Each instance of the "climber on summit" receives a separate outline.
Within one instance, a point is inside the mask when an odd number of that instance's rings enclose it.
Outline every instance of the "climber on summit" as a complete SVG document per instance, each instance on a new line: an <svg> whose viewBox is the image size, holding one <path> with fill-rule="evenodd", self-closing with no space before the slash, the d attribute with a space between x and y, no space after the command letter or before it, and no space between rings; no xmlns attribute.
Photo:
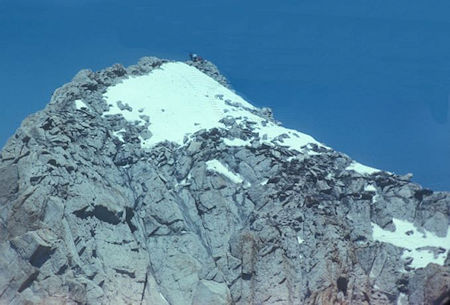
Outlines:
<svg viewBox="0 0 450 305"><path fill-rule="evenodd" d="M190 53L189 55L191 60L194 62L202 62L203 60L203 58L197 54L193 53Z"/></svg>

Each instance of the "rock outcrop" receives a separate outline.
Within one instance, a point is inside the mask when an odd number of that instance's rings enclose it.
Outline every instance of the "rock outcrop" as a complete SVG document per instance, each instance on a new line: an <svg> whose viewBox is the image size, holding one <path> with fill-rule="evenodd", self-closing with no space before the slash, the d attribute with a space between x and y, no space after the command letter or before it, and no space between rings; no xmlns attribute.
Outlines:
<svg viewBox="0 0 450 305"><path fill-rule="evenodd" d="M0 304L90 304L213 305L364 304L428 304L443 305L450 301L450 246L449 237L450 193L428 191L410 181L411 176L399 176L384 171L368 170L345 155L322 145L309 144L296 151L282 144L290 135L282 135L268 144L248 120L224 119L222 127L199 130L185 139L183 146L166 140L146 149L141 144L153 135L145 128L152 124L152 118L143 118L148 124L136 124L119 115L105 115L111 107L104 98L108 88L131 77L149 74L170 61L149 57L128 68L119 65L97 72L83 70L76 75L72 82L58 89L45 109L28 117L2 150L0 157ZM187 62L228 87L228 83L211 62ZM270 123L277 124L269 109L254 109L248 111ZM247 144L232 145L225 139L237 139ZM123 102L121 108L132 107Z"/></svg>

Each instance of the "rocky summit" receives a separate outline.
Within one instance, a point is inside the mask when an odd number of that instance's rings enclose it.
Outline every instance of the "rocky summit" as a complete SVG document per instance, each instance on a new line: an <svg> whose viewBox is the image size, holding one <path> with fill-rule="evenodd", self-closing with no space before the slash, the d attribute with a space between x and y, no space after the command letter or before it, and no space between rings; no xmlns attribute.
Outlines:
<svg viewBox="0 0 450 305"><path fill-rule="evenodd" d="M411 175L402 176L365 166L300 132L285 128L273 118L271 109L255 107L236 94L214 65L206 60L179 62L147 57L127 69L118 64L98 72L83 69L73 80L56 91L45 109L28 117L0 153L0 304L78 304L225 305L363 304L367 305L448 304L450 297L450 194L426 189L410 181Z"/></svg>

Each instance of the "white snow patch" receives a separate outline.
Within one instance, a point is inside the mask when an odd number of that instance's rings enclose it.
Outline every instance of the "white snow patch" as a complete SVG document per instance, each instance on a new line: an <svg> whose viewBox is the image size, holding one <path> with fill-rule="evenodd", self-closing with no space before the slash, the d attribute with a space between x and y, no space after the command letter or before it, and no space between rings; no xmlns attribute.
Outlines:
<svg viewBox="0 0 450 305"><path fill-rule="evenodd" d="M112 133L115 137L119 138L120 141L124 142L123 135L126 131L126 130L122 128L121 130L112 132Z"/></svg>
<svg viewBox="0 0 450 305"><path fill-rule="evenodd" d="M316 155L317 155L321 154L312 150L308 150L307 153L307 154L311 156Z"/></svg>
<svg viewBox="0 0 450 305"><path fill-rule="evenodd" d="M297 236L297 240L298 244L301 244L305 241L299 236Z"/></svg>
<svg viewBox="0 0 450 305"><path fill-rule="evenodd" d="M262 122L267 120L249 111L257 109L230 90L197 69L184 63L178 62L170 62L165 64L146 75L129 78L114 86L109 87L103 97L112 107L103 115L121 114L130 122L138 121L141 125L145 123L140 115L147 115L150 119L149 129L153 135L142 147L149 148L163 141L172 141L182 146L185 134L192 134L202 129L226 127L220 120L226 117L233 117L239 122L247 121L254 122L253 129L261 135L267 133L267 139L261 142L269 143L282 134L288 134L289 138L276 141L276 145L286 146L293 149L300 150L302 146L311 143L323 146L310 136L297 131L288 129L268 121L264 127ZM121 111L117 105L117 100L132 107L133 111ZM239 141L232 141L233 146L237 145ZM247 145L246 141L238 144Z"/></svg>
<svg viewBox="0 0 450 305"><path fill-rule="evenodd" d="M251 144L249 140L243 140L239 138L232 139L225 138L224 141L225 145L230 146L250 146Z"/></svg>
<svg viewBox="0 0 450 305"><path fill-rule="evenodd" d="M371 202L374 203L378 202L380 198L381 199L382 198L378 192L374 195L376 196L373 196Z"/></svg>
<svg viewBox="0 0 450 305"><path fill-rule="evenodd" d="M369 184L370 185L366 185L364 188L364 191L371 192L376 192L376 189L373 185Z"/></svg>
<svg viewBox="0 0 450 305"><path fill-rule="evenodd" d="M409 303L408 297L404 293L400 293L397 300L397 304L395 305L408 305Z"/></svg>
<svg viewBox="0 0 450 305"><path fill-rule="evenodd" d="M288 157L287 158L286 160L289 162L293 161L294 160L303 161L305 157L304 155L305 153L304 151L302 152L303 154L299 154ZM306 154L308 154L307 151Z"/></svg>
<svg viewBox="0 0 450 305"><path fill-rule="evenodd" d="M216 172L226 177L230 180L235 183L243 183L243 179L239 176L241 175L236 174L231 171L219 161L215 159L206 162L208 170Z"/></svg>
<svg viewBox="0 0 450 305"><path fill-rule="evenodd" d="M110 108L104 115L120 114L130 122L145 125L147 116L149 120L148 130L153 134L151 138L141 142L142 148L150 148L161 142L168 141L181 145L187 145L192 137L187 137L188 141L183 143L184 138L202 129L225 128L227 126L219 121L225 118L234 118L238 124L251 123L253 133L259 134L260 142L273 146L281 146L311 155L318 154L305 145L312 144L329 149L309 135L280 126L252 112L257 109L235 93L200 71L196 68L181 62L171 62L163 64L146 75L132 76L115 85L108 88L104 97ZM379 170L354 162L346 169L356 171L362 174L371 174ZM224 139L224 143L229 146L246 146L250 145L249 141ZM127 110L121 111L117 104L118 100L131 107L132 111ZM84 107L79 102L77 107ZM308 151L303 151L306 146Z"/></svg>
<svg viewBox="0 0 450 305"><path fill-rule="evenodd" d="M269 180L270 179L265 179L261 181L260 184L261 185L266 185Z"/></svg>
<svg viewBox="0 0 450 305"><path fill-rule="evenodd" d="M376 224L372 222L373 234L373 238L378 241L392 244L393 245L405 249L401 258L412 260L409 266L413 268L422 268L431 263L443 265L450 247L450 236L447 231L446 237L438 237L432 232L425 230L421 232L415 227L413 223L399 219L393 218L393 222L396 228L395 232L388 231L383 229ZM433 252L431 248L441 248L446 250L441 253Z"/></svg>
<svg viewBox="0 0 450 305"><path fill-rule="evenodd" d="M284 146L290 149L294 149L300 151L302 147L308 144L313 143L317 144L318 146L327 147L322 144L318 142L312 137L308 135L280 126L270 122L265 126L261 125L262 120L258 117L252 114L253 118L254 116L253 121L259 122L255 129L258 130L260 135L267 135L267 140L262 140L265 144L273 145L272 141L274 141L277 146ZM274 140L283 134L294 134L297 136L290 136L281 140Z"/></svg>
<svg viewBox="0 0 450 305"><path fill-rule="evenodd" d="M367 166L361 164L355 161L354 161L345 169L348 170L352 170L359 173L363 175L369 175L378 172L380 172L380 170Z"/></svg>
<svg viewBox="0 0 450 305"><path fill-rule="evenodd" d="M310 145L313 143L309 143L303 147L302 148L301 152L304 154L308 155L309 156L319 155L322 154L313 150L313 145Z"/></svg>
<svg viewBox="0 0 450 305"><path fill-rule="evenodd" d="M75 108L78 110L84 109L88 109L88 106L81 100L79 99L74 101L75 105Z"/></svg>

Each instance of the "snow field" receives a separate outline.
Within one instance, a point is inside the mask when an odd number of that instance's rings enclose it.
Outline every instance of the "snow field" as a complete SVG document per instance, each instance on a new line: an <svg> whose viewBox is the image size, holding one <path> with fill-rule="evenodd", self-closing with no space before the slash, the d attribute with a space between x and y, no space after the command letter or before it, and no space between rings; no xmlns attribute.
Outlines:
<svg viewBox="0 0 450 305"><path fill-rule="evenodd" d="M275 140L278 144L297 150L309 143L314 143L323 146L310 136L302 133L279 126L249 111L256 108L236 94L213 79L191 66L180 62L165 63L159 68L146 75L129 78L114 86L109 87L104 97L111 108L103 115L122 114L126 120L140 124L146 124L143 115L150 117L150 124L149 129L153 136L142 143L143 147L148 148L167 140L183 146L183 140L186 135L190 135L202 129L208 129L226 126L220 120L226 117L231 117L240 122L246 121L254 123L254 131L258 132L263 142L273 145L271 141ZM247 146L250 142L239 139L225 141L228 146ZM126 106L130 106L132 110L127 107L119 107L120 103ZM281 140L275 139L282 136Z"/></svg>
<svg viewBox="0 0 450 305"><path fill-rule="evenodd" d="M87 109L89 107L81 100L79 99L74 101L75 105L75 108L78 110L85 109L83 108Z"/></svg>
<svg viewBox="0 0 450 305"><path fill-rule="evenodd" d="M432 232L426 230L420 231L415 227L413 223L403 220L393 218L393 222L396 228L394 232L383 229L376 224L372 222L373 234L373 238L378 241L391 244L398 247L405 249L403 253L402 258L406 260L411 260L410 267L415 268L423 268L430 263L433 263L443 265L446 258L447 253L450 249L450 236L447 231L446 237L438 237ZM440 248L444 250L438 253L432 249Z"/></svg>
<svg viewBox="0 0 450 305"><path fill-rule="evenodd" d="M244 181L240 175L234 173L219 161L215 159L206 162L207 168L207 170L215 172L220 174L224 176L234 183L241 183Z"/></svg>
<svg viewBox="0 0 450 305"><path fill-rule="evenodd" d="M282 146L298 151L302 154L313 155L319 154L309 149L311 143L328 149L309 135L280 126L252 112L257 109L235 93L194 67L181 62L169 62L145 75L132 77L125 79L120 83L108 88L103 97L111 108L102 115L121 114L127 120L136 124L144 125L148 119L150 124L148 128L152 135L149 139L145 140L141 138L142 148L150 148L159 143L169 141L182 145L189 143L190 136L200 130L227 127L219 121L225 118L233 118L239 123L251 122L253 131L259 134L260 142L273 146ZM346 169L355 171L363 175L369 175L380 171L353 161ZM250 140L234 139L224 139L225 145L233 147L250 145ZM77 109L81 109L86 105L80 100L75 101ZM183 144L185 137L188 137L188 142Z"/></svg>
<svg viewBox="0 0 450 305"><path fill-rule="evenodd" d="M354 161L345 169L348 170L352 170L359 173L363 175L370 175L377 172L380 172L380 170L367 166L366 166L355 161Z"/></svg>

